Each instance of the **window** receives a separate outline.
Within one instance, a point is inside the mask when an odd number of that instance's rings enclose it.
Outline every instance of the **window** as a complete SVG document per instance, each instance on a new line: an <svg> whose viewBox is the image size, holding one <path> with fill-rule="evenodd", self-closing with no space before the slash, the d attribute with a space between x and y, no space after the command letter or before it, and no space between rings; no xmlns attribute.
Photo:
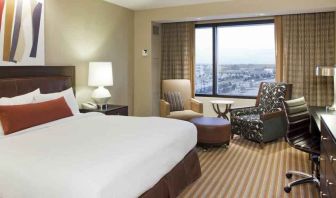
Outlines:
<svg viewBox="0 0 336 198"><path fill-rule="evenodd" d="M249 98L256 97L259 88L260 82L270 82L275 81L275 49L274 26L273 20L266 21L238 22L233 23L197 25L195 33L195 52L196 58L195 77L196 95L205 96L244 97Z"/></svg>
<svg viewBox="0 0 336 198"><path fill-rule="evenodd" d="M195 37L196 43L195 41L196 58L195 56L196 61L195 76L197 80L195 81L196 83L197 94L208 94L206 95L212 94L213 86L213 34L213 30L210 26L205 28L197 28L195 32Z"/></svg>

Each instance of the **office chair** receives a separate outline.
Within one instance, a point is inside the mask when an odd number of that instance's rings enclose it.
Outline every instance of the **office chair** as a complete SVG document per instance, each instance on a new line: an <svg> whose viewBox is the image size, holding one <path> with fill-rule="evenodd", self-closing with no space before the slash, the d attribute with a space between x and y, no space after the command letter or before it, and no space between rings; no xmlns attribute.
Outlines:
<svg viewBox="0 0 336 198"><path fill-rule="evenodd" d="M292 187L300 184L309 183L315 183L318 187L320 184L319 178L316 176L318 173L318 166L320 151L320 135L312 133L310 129L310 114L306 103L304 97L301 98L290 100L284 102L286 118L287 118L287 132L285 138L289 145L297 149L310 154L310 158L312 163L312 173L308 174L303 172L295 171L288 171L285 176L289 179L294 175L300 176L304 178L302 178L291 182L286 186L284 187L284 191L288 193L290 192Z"/></svg>

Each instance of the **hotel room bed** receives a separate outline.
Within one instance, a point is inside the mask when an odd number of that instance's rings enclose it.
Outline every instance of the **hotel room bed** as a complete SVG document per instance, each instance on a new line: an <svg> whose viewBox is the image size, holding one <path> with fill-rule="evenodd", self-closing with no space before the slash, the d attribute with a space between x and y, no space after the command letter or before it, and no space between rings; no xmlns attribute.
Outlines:
<svg viewBox="0 0 336 198"><path fill-rule="evenodd" d="M143 118L137 117L107 116L97 113L80 114L34 127L0 138L0 198L7 198L39 198L86 197L90 198L121 197L175 197L188 185L201 176L200 167L197 155L194 149L197 139L196 128L188 122L152 117ZM73 79L74 75L60 77L49 73L39 74L40 67L33 67L35 77L19 76L14 76L10 79L1 77L0 70L0 97L21 94L39 88L46 93L63 90L74 84L68 79ZM15 80L16 91L12 95L13 90L8 89Z"/></svg>

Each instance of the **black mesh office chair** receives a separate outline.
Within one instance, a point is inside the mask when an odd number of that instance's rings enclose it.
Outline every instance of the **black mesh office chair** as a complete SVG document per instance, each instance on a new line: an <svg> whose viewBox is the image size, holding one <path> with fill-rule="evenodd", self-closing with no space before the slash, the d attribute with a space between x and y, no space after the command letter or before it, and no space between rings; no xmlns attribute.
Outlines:
<svg viewBox="0 0 336 198"><path fill-rule="evenodd" d="M302 178L291 182L284 188L285 192L289 193L292 187L296 185L313 182L319 187L320 183L317 175L318 173L318 164L320 152L320 135L312 133L310 129L310 114L306 103L304 97L296 99L287 101L284 102L285 106L285 110L287 121L288 126L287 127L286 140L290 146L302 151L310 154L310 158L312 162L312 173L308 174L303 172L295 171L288 171L285 176L289 179L294 175L300 176L304 178Z"/></svg>

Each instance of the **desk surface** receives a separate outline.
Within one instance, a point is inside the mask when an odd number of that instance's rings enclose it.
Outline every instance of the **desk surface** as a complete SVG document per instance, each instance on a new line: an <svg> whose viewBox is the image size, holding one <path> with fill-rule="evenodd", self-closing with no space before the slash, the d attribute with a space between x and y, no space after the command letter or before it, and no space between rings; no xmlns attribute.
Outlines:
<svg viewBox="0 0 336 198"><path fill-rule="evenodd" d="M322 115L321 117L324 121L329 129L329 132L330 130L332 137L333 135L334 140L336 140L336 115Z"/></svg>
<svg viewBox="0 0 336 198"><path fill-rule="evenodd" d="M310 112L320 132L321 128L321 116L324 115L335 115L336 117L336 111L332 111L328 110L324 107L322 107L310 106L309 109Z"/></svg>

